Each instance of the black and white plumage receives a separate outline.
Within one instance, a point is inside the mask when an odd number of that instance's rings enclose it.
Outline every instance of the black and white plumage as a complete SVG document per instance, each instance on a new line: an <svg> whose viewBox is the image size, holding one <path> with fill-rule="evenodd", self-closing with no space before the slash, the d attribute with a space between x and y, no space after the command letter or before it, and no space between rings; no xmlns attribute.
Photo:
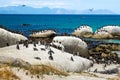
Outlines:
<svg viewBox="0 0 120 80"><path fill-rule="evenodd" d="M53 60L53 56L51 54L49 57L50 60Z"/></svg>
<svg viewBox="0 0 120 80"><path fill-rule="evenodd" d="M70 60L73 61L74 61L73 57L71 56Z"/></svg>
<svg viewBox="0 0 120 80"><path fill-rule="evenodd" d="M41 48L40 47L41 51L46 51L46 49L45 48Z"/></svg>
<svg viewBox="0 0 120 80"><path fill-rule="evenodd" d="M38 51L38 49L37 48L33 48L34 51Z"/></svg>
<svg viewBox="0 0 120 80"><path fill-rule="evenodd" d="M33 57L36 59L41 60L41 58L39 57Z"/></svg>
<svg viewBox="0 0 120 80"><path fill-rule="evenodd" d="M53 53L55 52L50 49L48 52L49 55L55 54Z"/></svg>
<svg viewBox="0 0 120 80"><path fill-rule="evenodd" d="M16 49L20 50L19 44L17 44L16 47Z"/></svg>

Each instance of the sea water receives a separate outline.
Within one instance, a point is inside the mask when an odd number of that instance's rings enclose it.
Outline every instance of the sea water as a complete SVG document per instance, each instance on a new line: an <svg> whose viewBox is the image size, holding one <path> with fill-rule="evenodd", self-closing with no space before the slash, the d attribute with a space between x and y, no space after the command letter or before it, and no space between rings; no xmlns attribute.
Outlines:
<svg viewBox="0 0 120 80"><path fill-rule="evenodd" d="M88 25L92 27L93 31L95 31L100 28L107 25L118 25L119 27L120 23L120 15L53 15L55 14L47 15L49 14L45 15L44 14L36 15L32 14L26 15L28 14L23 15L19 14L0 14L0 25L2 25L6 28L14 31L18 31L23 33L24 35L29 36L32 32L33 31L37 31L41 30L50 29L55 30L58 34L65 33L71 34L73 31L81 25ZM26 26L21 25L24 24L30 24Z"/></svg>

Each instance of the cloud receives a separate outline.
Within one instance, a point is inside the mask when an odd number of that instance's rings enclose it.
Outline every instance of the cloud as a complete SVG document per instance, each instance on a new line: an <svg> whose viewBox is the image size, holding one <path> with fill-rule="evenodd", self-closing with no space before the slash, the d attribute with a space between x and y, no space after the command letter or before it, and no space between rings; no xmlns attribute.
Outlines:
<svg viewBox="0 0 120 80"><path fill-rule="evenodd" d="M69 8L71 4L71 2L70 4L68 0L0 0L0 7L7 6L12 6L23 5L23 4L33 7L39 8L43 7L56 8Z"/></svg>
<svg viewBox="0 0 120 80"><path fill-rule="evenodd" d="M112 11L114 11L120 13L119 6L120 8L119 2L120 4L120 0L115 0L117 1L113 0L0 0L0 7L11 6L24 5L22 4L29 6L37 8L47 7L52 8L62 8L72 10L82 10L91 8L98 9L108 9Z"/></svg>

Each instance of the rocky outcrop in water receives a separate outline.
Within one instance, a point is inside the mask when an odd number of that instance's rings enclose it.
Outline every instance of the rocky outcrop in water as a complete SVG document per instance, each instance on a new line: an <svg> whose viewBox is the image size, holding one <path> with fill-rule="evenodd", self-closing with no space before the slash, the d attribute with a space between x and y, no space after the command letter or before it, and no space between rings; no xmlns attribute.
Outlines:
<svg viewBox="0 0 120 80"><path fill-rule="evenodd" d="M85 26L81 26L75 30L72 34L72 35L82 37L91 37L93 33L92 28L90 26L84 25Z"/></svg>
<svg viewBox="0 0 120 80"><path fill-rule="evenodd" d="M43 38L50 37L56 35L56 32L52 30L43 30L45 31L35 32L32 34L30 34L30 37L33 38Z"/></svg>
<svg viewBox="0 0 120 80"><path fill-rule="evenodd" d="M104 27L103 27L97 30L94 35L93 38L120 38L120 26L106 26Z"/></svg>

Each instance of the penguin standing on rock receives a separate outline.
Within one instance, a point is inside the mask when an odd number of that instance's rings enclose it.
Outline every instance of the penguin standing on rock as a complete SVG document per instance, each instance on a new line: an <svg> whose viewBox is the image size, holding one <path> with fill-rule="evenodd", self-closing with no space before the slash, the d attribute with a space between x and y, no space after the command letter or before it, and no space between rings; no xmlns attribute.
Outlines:
<svg viewBox="0 0 120 80"><path fill-rule="evenodd" d="M26 48L28 48L28 44L30 43L26 42L26 46L25 44Z"/></svg>
<svg viewBox="0 0 120 80"><path fill-rule="evenodd" d="M74 61L73 57L71 56L70 60L73 61Z"/></svg>
<svg viewBox="0 0 120 80"><path fill-rule="evenodd" d="M17 41L17 46L15 47L19 50L20 50L19 43Z"/></svg>
<svg viewBox="0 0 120 80"><path fill-rule="evenodd" d="M53 60L53 56L51 54L49 57L50 60Z"/></svg>
<svg viewBox="0 0 120 80"><path fill-rule="evenodd" d="M54 52L50 49L49 53L48 51L49 57L50 58L48 59L53 60L53 58L52 54L54 54Z"/></svg>
<svg viewBox="0 0 120 80"><path fill-rule="evenodd" d="M52 52L54 55L54 51L53 51L50 49L51 50L47 53L50 55L52 55Z"/></svg>
<svg viewBox="0 0 120 80"><path fill-rule="evenodd" d="M36 42L33 42L33 46L36 47Z"/></svg>

